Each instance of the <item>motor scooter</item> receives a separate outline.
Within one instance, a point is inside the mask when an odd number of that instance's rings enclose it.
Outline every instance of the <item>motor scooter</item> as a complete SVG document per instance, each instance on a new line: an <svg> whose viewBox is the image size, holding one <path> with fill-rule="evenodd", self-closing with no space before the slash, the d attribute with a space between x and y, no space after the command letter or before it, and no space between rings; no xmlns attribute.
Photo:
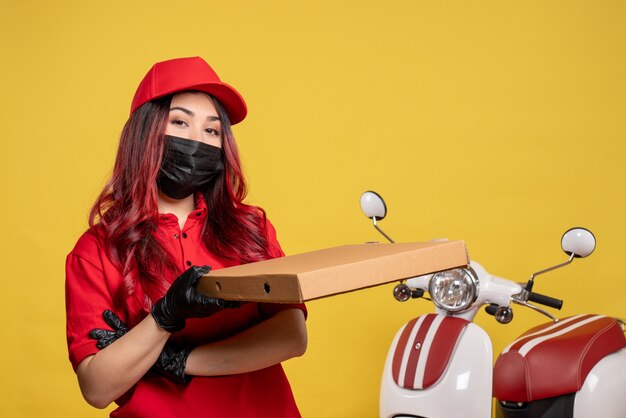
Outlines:
<svg viewBox="0 0 626 418"><path fill-rule="evenodd" d="M626 418L626 341L623 321L602 315L579 315L558 319L535 303L560 310L563 301L534 292L533 287L537 276L568 265L576 258L585 258L595 250L595 236L585 228L572 228L563 235L561 245L568 257L567 261L533 274L528 282L521 284L489 274L479 263L472 261L468 266L412 278L394 287L393 294L398 301L420 298L432 301L436 312L419 316L406 323L397 333L390 347L383 371L380 398L380 418L484 418L492 416L492 397L496 398L495 415L499 418L593 418ZM486 332L473 321L481 306L501 324L509 324L513 318L512 304L528 307L550 318L550 322L530 329L504 349L492 367L492 343ZM361 208L377 230L390 241L394 241L376 224L386 216L386 204L378 194L370 191L361 195Z"/></svg>

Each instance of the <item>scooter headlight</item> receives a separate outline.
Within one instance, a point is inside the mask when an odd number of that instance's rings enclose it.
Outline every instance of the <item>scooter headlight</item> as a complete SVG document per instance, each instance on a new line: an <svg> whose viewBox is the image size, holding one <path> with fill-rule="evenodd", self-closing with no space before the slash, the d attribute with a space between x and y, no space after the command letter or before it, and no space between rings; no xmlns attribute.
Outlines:
<svg viewBox="0 0 626 418"><path fill-rule="evenodd" d="M458 312L468 309L477 298L479 282L476 273L470 268L459 268L436 273L433 275L429 283L429 292L432 299L436 306L450 312Z"/></svg>

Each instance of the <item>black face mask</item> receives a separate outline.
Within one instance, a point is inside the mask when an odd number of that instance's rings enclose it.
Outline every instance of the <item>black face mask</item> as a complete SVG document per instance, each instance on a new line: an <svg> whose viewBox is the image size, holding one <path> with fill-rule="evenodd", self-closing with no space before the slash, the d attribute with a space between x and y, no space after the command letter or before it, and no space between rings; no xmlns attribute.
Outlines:
<svg viewBox="0 0 626 418"><path fill-rule="evenodd" d="M159 190L172 199L182 199L197 191L203 190L224 168L222 149L202 142L166 135L165 152L157 182Z"/></svg>

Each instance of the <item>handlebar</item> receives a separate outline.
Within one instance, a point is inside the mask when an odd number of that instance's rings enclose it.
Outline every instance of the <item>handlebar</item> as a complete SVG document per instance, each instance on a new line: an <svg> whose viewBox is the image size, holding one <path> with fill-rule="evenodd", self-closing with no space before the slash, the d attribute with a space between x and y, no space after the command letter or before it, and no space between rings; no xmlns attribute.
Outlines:
<svg viewBox="0 0 626 418"><path fill-rule="evenodd" d="M534 292L528 292L528 300L537 303L554 308L560 310L563 305L563 301L561 300L544 295Z"/></svg>

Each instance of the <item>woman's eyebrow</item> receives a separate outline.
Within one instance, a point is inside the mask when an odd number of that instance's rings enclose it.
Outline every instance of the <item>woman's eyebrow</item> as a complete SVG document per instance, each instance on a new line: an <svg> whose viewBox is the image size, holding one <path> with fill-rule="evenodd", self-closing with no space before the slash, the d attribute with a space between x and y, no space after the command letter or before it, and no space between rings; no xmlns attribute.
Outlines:
<svg viewBox="0 0 626 418"><path fill-rule="evenodd" d="M182 111L188 115L193 117L194 115L195 117L195 113L188 109L181 107L172 107L168 110L172 111L174 110L178 110Z"/></svg>
<svg viewBox="0 0 626 418"><path fill-rule="evenodd" d="M186 108L182 107L172 107L168 110L172 111L175 110L179 110L192 117L196 114L192 111ZM221 119L217 116L207 116L207 120L212 121L221 121Z"/></svg>

